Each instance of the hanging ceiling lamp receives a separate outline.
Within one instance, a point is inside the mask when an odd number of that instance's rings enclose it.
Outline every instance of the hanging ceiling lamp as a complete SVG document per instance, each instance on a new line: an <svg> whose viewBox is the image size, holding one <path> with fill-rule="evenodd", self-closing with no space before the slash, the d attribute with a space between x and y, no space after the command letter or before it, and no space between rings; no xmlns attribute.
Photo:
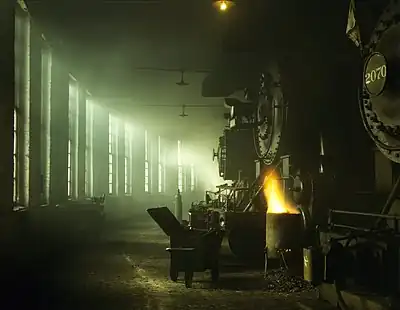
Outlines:
<svg viewBox="0 0 400 310"><path fill-rule="evenodd" d="M233 6L236 4L231 0L219 0L217 1L213 1L213 6L219 10L219 11L224 12L228 10Z"/></svg>

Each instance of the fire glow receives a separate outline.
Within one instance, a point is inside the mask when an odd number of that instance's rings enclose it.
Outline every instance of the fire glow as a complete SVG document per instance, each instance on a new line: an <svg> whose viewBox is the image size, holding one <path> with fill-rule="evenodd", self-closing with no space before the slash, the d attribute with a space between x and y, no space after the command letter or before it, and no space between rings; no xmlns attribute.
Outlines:
<svg viewBox="0 0 400 310"><path fill-rule="evenodd" d="M265 198L267 202L267 213L275 213L280 214L284 213L293 214L300 214L297 208L289 203L290 202L285 201L285 197L280 180L276 173L272 172L265 177L264 182L264 186L263 191Z"/></svg>

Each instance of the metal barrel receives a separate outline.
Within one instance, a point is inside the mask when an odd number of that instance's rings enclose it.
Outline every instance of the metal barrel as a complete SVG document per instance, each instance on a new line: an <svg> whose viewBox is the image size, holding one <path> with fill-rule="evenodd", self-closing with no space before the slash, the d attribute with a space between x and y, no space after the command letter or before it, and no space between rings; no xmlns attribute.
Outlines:
<svg viewBox="0 0 400 310"><path fill-rule="evenodd" d="M303 237L304 233L303 223L301 214L277 213L267 213L266 220L266 250L268 258L279 258L279 250L300 249L302 248Z"/></svg>

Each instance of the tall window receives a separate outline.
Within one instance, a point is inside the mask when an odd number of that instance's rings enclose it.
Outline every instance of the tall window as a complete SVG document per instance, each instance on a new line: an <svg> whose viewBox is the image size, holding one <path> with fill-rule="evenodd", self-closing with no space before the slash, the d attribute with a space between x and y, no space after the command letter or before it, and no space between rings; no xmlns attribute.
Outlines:
<svg viewBox="0 0 400 310"><path fill-rule="evenodd" d="M108 162L109 167L108 168L108 174L109 178L108 182L109 186L109 194L112 194L113 192L113 126L112 117L110 113L109 115L109 129L108 148L109 157Z"/></svg>
<svg viewBox="0 0 400 310"><path fill-rule="evenodd" d="M18 167L18 149L17 128L17 112L15 108L14 110L13 125L13 175L13 200L15 204L18 200L18 185L17 181Z"/></svg>
<svg viewBox="0 0 400 310"><path fill-rule="evenodd" d="M78 150L78 115L79 93L79 88L76 81L71 77L69 88L69 130L68 153L68 196L70 197L77 198L77 172Z"/></svg>
<svg viewBox="0 0 400 310"><path fill-rule="evenodd" d="M180 192L183 192L183 180L184 176L183 173L182 158L182 154L181 156L182 150L182 144L180 140L178 140L177 158L178 164L178 188Z"/></svg>
<svg viewBox="0 0 400 310"><path fill-rule="evenodd" d="M158 158L157 156L158 162L158 191L159 193L163 192L163 167L161 154L161 138L162 137L158 136Z"/></svg>
<svg viewBox="0 0 400 310"><path fill-rule="evenodd" d="M132 134L131 127L127 124L125 124L125 161L124 166L125 172L125 194L129 195L132 194Z"/></svg>
<svg viewBox="0 0 400 310"><path fill-rule="evenodd" d="M144 184L145 188L145 192L149 192L149 147L148 138L148 134L147 130L145 130L144 135L144 144L145 158L145 168L144 166L145 172L144 170L145 175Z"/></svg>
<svg viewBox="0 0 400 310"><path fill-rule="evenodd" d="M71 158L71 139L69 139L68 142L68 165L67 169L68 177L68 196L71 197L72 193L72 175Z"/></svg>
<svg viewBox="0 0 400 310"><path fill-rule="evenodd" d="M85 160L85 195L88 197L92 197L94 193L93 192L93 140L94 118L94 106L91 98L86 98L86 137Z"/></svg>
<svg viewBox="0 0 400 310"><path fill-rule="evenodd" d="M163 153L162 151L163 164L164 170L163 168L163 173L162 177L163 181L163 192L166 192L167 188L166 189L167 179L167 175L166 171L167 171L166 167L167 159L167 153L165 150Z"/></svg>
<svg viewBox="0 0 400 310"><path fill-rule="evenodd" d="M191 164L190 169L190 190L193 192L195 189L195 173L194 164Z"/></svg>

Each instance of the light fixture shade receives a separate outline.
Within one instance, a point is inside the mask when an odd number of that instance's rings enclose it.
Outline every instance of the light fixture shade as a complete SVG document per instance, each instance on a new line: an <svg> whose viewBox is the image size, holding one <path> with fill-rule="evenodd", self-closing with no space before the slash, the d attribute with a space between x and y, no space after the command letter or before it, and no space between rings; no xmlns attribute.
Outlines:
<svg viewBox="0 0 400 310"><path fill-rule="evenodd" d="M225 11L229 9L233 6L235 5L234 1L230 0L216 0L218 1L213 1L213 6L219 10L221 11Z"/></svg>

